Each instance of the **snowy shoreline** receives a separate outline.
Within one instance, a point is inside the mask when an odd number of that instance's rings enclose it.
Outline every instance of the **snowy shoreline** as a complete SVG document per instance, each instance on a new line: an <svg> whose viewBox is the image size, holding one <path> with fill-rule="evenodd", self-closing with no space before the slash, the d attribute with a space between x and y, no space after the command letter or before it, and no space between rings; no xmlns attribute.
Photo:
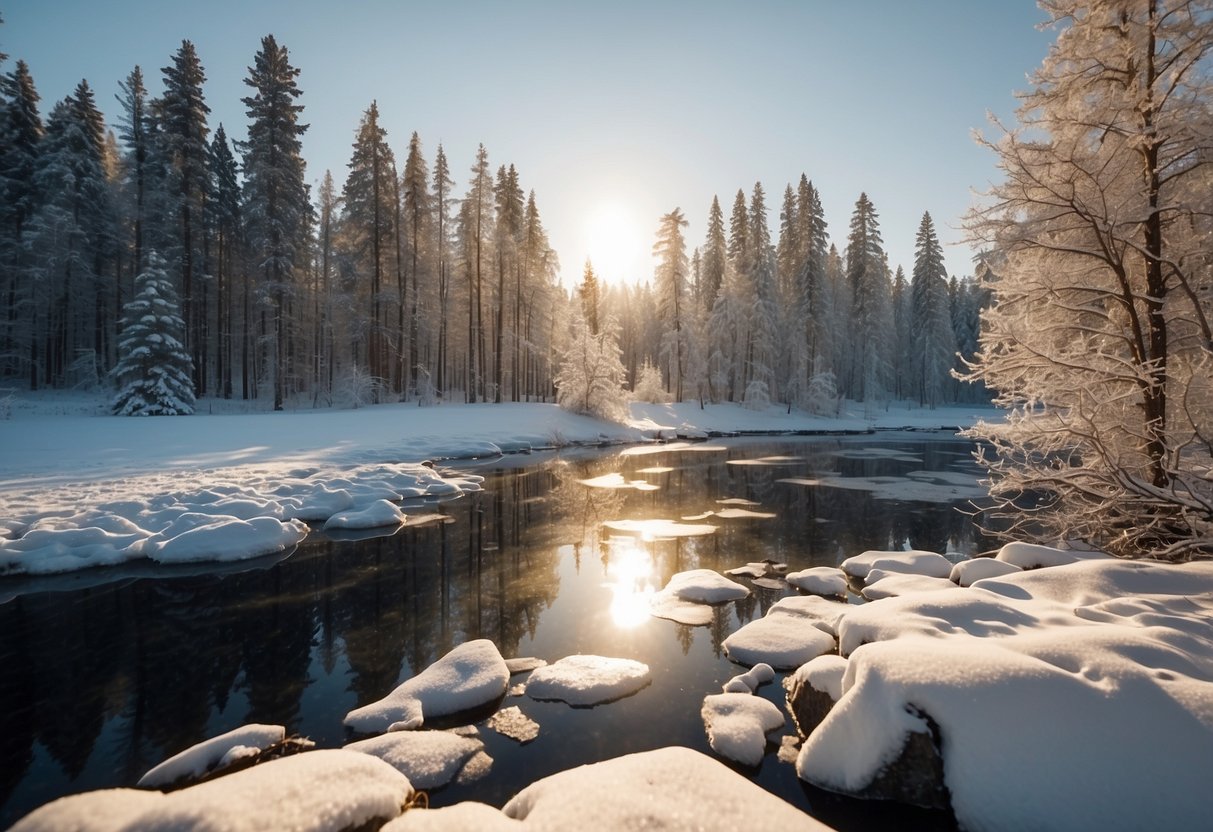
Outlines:
<svg viewBox="0 0 1213 832"><path fill-rule="evenodd" d="M396 504L409 498L444 499L480 489L477 475L438 474L426 460L471 460L541 449L632 444L682 437L867 433L879 429L950 429L999 416L993 408L965 407L911 410L897 407L826 418L774 408L755 412L736 405L633 405L629 424L608 423L545 404L451 405L423 408L407 404L385 404L353 410L319 410L148 418L104 416L97 397L51 395L15 399L0 431L0 576L66 573L102 565L212 563L248 560L286 551L307 537L309 522L342 529L381 528L422 521Z"/></svg>

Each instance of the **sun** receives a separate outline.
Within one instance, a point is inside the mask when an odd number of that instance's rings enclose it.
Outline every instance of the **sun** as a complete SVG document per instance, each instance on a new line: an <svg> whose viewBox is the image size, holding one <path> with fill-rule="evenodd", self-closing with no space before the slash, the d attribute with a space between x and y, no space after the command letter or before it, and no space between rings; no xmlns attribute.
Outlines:
<svg viewBox="0 0 1213 832"><path fill-rule="evenodd" d="M606 282L616 284L623 283L634 284L643 280L651 273L651 256L645 237L631 212L619 202L606 202L597 206L588 213L585 225L585 234L587 253L599 278Z"/></svg>

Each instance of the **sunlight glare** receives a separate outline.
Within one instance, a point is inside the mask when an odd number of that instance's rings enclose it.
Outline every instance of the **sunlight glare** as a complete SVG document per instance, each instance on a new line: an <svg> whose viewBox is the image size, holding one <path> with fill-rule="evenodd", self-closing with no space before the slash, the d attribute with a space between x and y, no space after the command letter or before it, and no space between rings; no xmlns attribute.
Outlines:
<svg viewBox="0 0 1213 832"><path fill-rule="evenodd" d="M611 544L610 562L607 571L613 581L606 585L613 593L610 612L613 623L621 629L634 629L650 619L650 599L655 590L650 580L653 568L652 560L648 552L630 542L620 542Z"/></svg>
<svg viewBox="0 0 1213 832"><path fill-rule="evenodd" d="M630 211L617 202L608 202L600 205L589 214L586 223L586 235L588 255L600 280L614 284L624 283L635 284L647 278L652 270L651 266L650 245L646 245L646 238Z"/></svg>

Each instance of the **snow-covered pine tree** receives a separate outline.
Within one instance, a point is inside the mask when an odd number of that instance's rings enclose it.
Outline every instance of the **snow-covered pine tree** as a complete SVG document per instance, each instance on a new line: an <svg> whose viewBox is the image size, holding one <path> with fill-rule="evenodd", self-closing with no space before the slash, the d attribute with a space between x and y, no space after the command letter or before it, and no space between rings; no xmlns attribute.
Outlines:
<svg viewBox="0 0 1213 832"><path fill-rule="evenodd" d="M506 307L515 310L511 341L515 341L517 336L517 305L521 292L521 249L524 233L524 200L516 168L511 164L499 167L494 194L496 217L494 243L497 274L497 289L495 295L493 383L495 403L503 402L506 383L503 364L506 350Z"/></svg>
<svg viewBox="0 0 1213 832"><path fill-rule="evenodd" d="M706 239L702 251L701 277L702 287L702 307L707 313L711 311L718 297L726 272L728 252L722 211L718 198L714 196L709 210Z"/></svg>
<svg viewBox="0 0 1213 832"><path fill-rule="evenodd" d="M744 400L747 405L760 409L764 408L777 398L776 377L778 312L777 308L775 262L771 245L764 191L760 182L755 182L749 212L749 277L746 288L751 292L750 303L749 339L747 353L749 371Z"/></svg>
<svg viewBox="0 0 1213 832"><path fill-rule="evenodd" d="M213 345L207 345L214 351L216 372L215 389L224 399L233 396L233 359L236 322L240 321L240 330L251 329L251 321L247 316L236 317L237 294L247 295L247 273L238 267L242 248L242 214L238 168L224 128L221 123L216 130L209 148L208 171L209 175L206 223L208 244L211 248L207 259L215 286L216 331Z"/></svg>
<svg viewBox="0 0 1213 832"><path fill-rule="evenodd" d="M448 368L450 327L448 318L451 282L450 269L450 256L452 227L450 213L453 200L452 192L455 182L450 175L449 166L443 147L440 143L437 148L432 179L432 220L434 259L434 264L437 280L437 294L436 311L438 315L438 326L435 363L435 386L439 397L444 396L450 377Z"/></svg>
<svg viewBox="0 0 1213 832"><path fill-rule="evenodd" d="M113 414L136 416L171 415L187 415L194 412L195 400L192 381L191 357L183 344L185 326L179 312L176 291L166 273L164 261L153 248L146 252L147 267L136 278L135 297L125 306L118 346L119 359L111 374L118 388L111 407Z"/></svg>
<svg viewBox="0 0 1213 832"><path fill-rule="evenodd" d="M890 353L891 389L895 399L902 399L910 394L911 310L911 292L902 267L898 265L894 275L891 291L891 301L893 321L892 343Z"/></svg>
<svg viewBox="0 0 1213 832"><path fill-rule="evenodd" d="M267 357L273 385L273 409L283 409L287 386L290 325L287 315L287 302L306 263L309 219L312 213L304 177L305 164L301 154L301 137L308 127L298 122L303 106L294 102L301 93L296 80L300 70L290 65L288 50L267 34L245 81L256 93L242 99L250 120L248 139L243 143L247 226L251 254L258 267L261 293L268 299L268 335L272 352Z"/></svg>
<svg viewBox="0 0 1213 832"><path fill-rule="evenodd" d="M916 397L920 404L933 408L943 401L949 381L949 374L955 362L956 342L951 319L947 279L942 250L929 213L924 212L917 234L915 260L911 283L909 373L911 380L909 395Z"/></svg>
<svg viewBox="0 0 1213 832"><path fill-rule="evenodd" d="M618 324L613 316L607 316L601 323L601 330L597 335L592 332L583 314L575 309L573 317L573 331L555 380L558 404L565 409L610 421L621 422L627 419L629 394L626 388L626 371L620 359L620 349L618 345Z"/></svg>
<svg viewBox="0 0 1213 832"><path fill-rule="evenodd" d="M661 353L667 367L666 392L672 394L674 402L681 402L686 372L686 286L689 268L683 230L689 224L680 209L676 208L661 217L656 240L652 252L657 261L655 276L657 299L656 313L663 326Z"/></svg>
<svg viewBox="0 0 1213 832"><path fill-rule="evenodd" d="M397 232L404 240L399 272L403 277L403 286L398 287L406 325L401 327L400 337L404 338L407 332L406 350L402 350L403 374L402 393L414 389L418 370L422 363L421 343L419 337L422 309L428 305L422 299L422 286L432 287L433 283L429 278L432 233L429 226L433 216L428 181L429 174L418 132L413 132L410 138L409 147L401 180L400 221Z"/></svg>
<svg viewBox="0 0 1213 832"><path fill-rule="evenodd" d="M847 282L851 293L850 320L851 358L846 394L855 400L870 401L890 392L889 349L893 327L890 285L875 208L865 193L861 193L853 211L846 253Z"/></svg>

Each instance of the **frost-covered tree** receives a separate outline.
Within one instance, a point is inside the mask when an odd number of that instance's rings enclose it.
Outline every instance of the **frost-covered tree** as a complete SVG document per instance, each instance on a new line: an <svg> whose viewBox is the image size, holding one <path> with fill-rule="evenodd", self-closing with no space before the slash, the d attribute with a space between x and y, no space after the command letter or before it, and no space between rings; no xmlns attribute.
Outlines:
<svg viewBox="0 0 1213 832"><path fill-rule="evenodd" d="M776 266L768 225L764 191L760 182L756 182L751 197L748 225L749 236L747 260L748 274L747 289L750 293L750 316L747 355L748 372L744 400L749 407L764 408L777 397L775 378L775 366L777 358L777 330L778 324Z"/></svg>
<svg viewBox="0 0 1213 832"><path fill-rule="evenodd" d="M290 64L288 50L267 34L245 81L255 93L242 99L250 120L248 138L244 145L245 202L250 251L259 276L269 347L268 361L273 389L273 409L283 409L287 385L290 326L288 303L305 263L311 207L304 178L305 165L301 153L301 138L308 125L298 123L303 106L295 102L301 93L296 82L299 70Z"/></svg>
<svg viewBox="0 0 1213 832"><path fill-rule="evenodd" d="M943 401L949 382L949 373L954 366L956 344L950 312L948 284L942 249L929 213L924 212L917 234L914 264L910 290L910 347L908 351L910 385L907 392L924 405L933 408Z"/></svg>
<svg viewBox="0 0 1213 832"><path fill-rule="evenodd" d="M846 394L857 400L871 401L889 392L890 371L889 348L894 326L892 312L891 291L876 211L866 193L861 193L853 211L846 253L846 280L850 293L850 316L849 325L851 352L850 371Z"/></svg>
<svg viewBox="0 0 1213 832"><path fill-rule="evenodd" d="M683 230L689 224L680 209L676 208L661 217L656 240L652 252L657 261L655 273L657 300L656 314L662 323L663 330L661 351L666 363L666 389L678 403L682 400L686 365L686 326L687 322L686 289L689 267Z"/></svg>
<svg viewBox="0 0 1213 832"><path fill-rule="evenodd" d="M637 374L637 378L633 386L632 400L639 402L656 403L663 403L669 400L668 394L664 387L661 369L653 365L646 358Z"/></svg>
<svg viewBox="0 0 1213 832"><path fill-rule="evenodd" d="M113 414L130 416L187 415L194 412L195 400L192 378L192 359L184 344L185 324L179 312L176 290L167 275L163 258L153 249L146 252L147 266L136 279L135 297L125 306L118 346L119 360L111 372L118 389L111 406Z"/></svg>
<svg viewBox="0 0 1213 832"><path fill-rule="evenodd" d="M596 274L593 269L591 261L587 258L584 269L582 282L577 289L577 295L580 302L581 312L592 335L597 335L600 330L600 323L601 291Z"/></svg>
<svg viewBox="0 0 1213 832"><path fill-rule="evenodd" d="M399 307L405 323L399 325L399 337L405 341L407 349L401 351L404 375L400 392L406 392L414 388L417 370L420 364L419 321L422 306L421 299L422 275L428 275L432 236L430 226L432 211L428 180L429 174L418 133L413 132L410 138L409 147L401 180L400 218L396 231L403 239L402 253L398 255L398 274L402 275L402 284L398 285Z"/></svg>
<svg viewBox="0 0 1213 832"><path fill-rule="evenodd" d="M565 409L597 417L608 421L621 422L627 419L629 394L625 387L626 371L621 361L617 335L618 325L614 318L609 316L601 322L601 332L593 334L583 314L575 313L573 317L573 331L555 379L558 404Z"/></svg>
<svg viewBox="0 0 1213 832"><path fill-rule="evenodd" d="M1213 127L1213 4L1206 0L1054 0L1043 4L1060 33L1018 112L1021 127L990 143L1006 179L993 188L990 205L969 218L969 233L1004 259L988 287L994 294L969 378L986 382L1008 414L1004 423L978 425L971 433L994 450L983 457L997 509L1010 518L1009 534L1044 540L1083 540L1122 555L1178 558L1213 550L1213 389L1213 279L1209 257L1213 210L1213 160L1208 149ZM1033 511L1017 510L1024 493L1038 495Z"/></svg>
<svg viewBox="0 0 1213 832"><path fill-rule="evenodd" d="M715 303L725 277L728 254L723 215L718 198L714 196L709 210L706 239L702 249L701 280L702 285L701 296L704 310L710 311Z"/></svg>

